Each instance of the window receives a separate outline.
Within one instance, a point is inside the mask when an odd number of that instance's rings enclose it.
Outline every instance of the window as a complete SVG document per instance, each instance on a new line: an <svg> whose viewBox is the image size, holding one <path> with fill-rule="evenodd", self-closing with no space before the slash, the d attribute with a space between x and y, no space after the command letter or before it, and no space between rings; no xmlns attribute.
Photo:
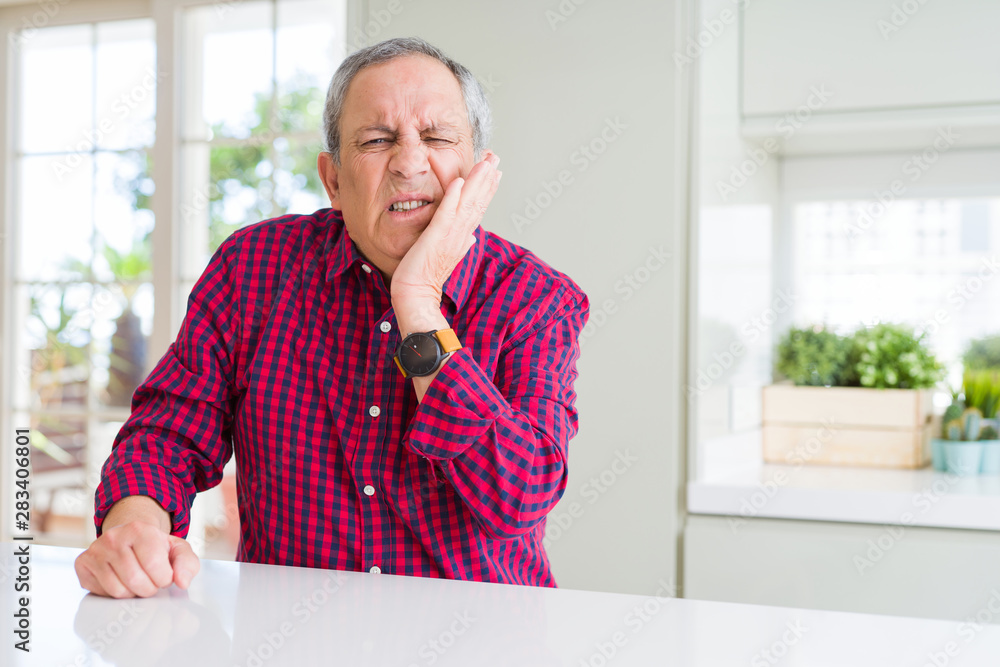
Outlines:
<svg viewBox="0 0 1000 667"><path fill-rule="evenodd" d="M84 533L83 518L91 508L95 471L109 451L115 433L127 416L131 393L145 373L153 307L150 236L155 222L148 203L154 189L148 172L155 129L156 57L152 21L143 19L45 28L21 42L18 84L19 129L13 168L16 184L14 279L10 296L16 354L11 375L15 423L31 429L35 529L54 537Z"/></svg>
<svg viewBox="0 0 1000 667"><path fill-rule="evenodd" d="M948 367L951 386L960 384L961 356L971 339L1000 333L1000 313L988 306L1000 300L1000 233L1000 185L996 184L1000 155L995 151L952 151L939 156L921 172L911 168L915 163L909 154L856 157L786 159L782 166L786 183L783 234L788 242L779 261L791 270L789 274L797 296L794 309L794 324L825 323L843 332L878 321L899 321L926 332L933 351ZM898 196L888 187L895 181Z"/></svg>
<svg viewBox="0 0 1000 667"><path fill-rule="evenodd" d="M985 305L1000 302L1000 280L991 279L1000 271L995 259L1000 255L1000 198L968 197L952 198L905 199L894 202L882 212L875 201L817 201L796 203L792 213L796 241L795 280L801 299L796 318L801 323L825 323L846 333L863 323L869 324L879 320L905 322L928 333L929 341L939 357L957 371L962 353L971 338L1000 332L1000 312ZM877 224L866 223L877 216Z"/></svg>
<svg viewBox="0 0 1000 667"><path fill-rule="evenodd" d="M185 11L183 24L186 38L183 66L186 80L181 136L181 244L182 250L179 293L184 299L213 252L228 235L245 224L294 212L311 212L328 203L316 169L316 156L322 148L322 111L327 87L344 48L344 8L332 13L330 1L302 0L294 2L265 1L195 7Z"/></svg>
<svg viewBox="0 0 1000 667"><path fill-rule="evenodd" d="M40 540L84 546L92 537L93 496L101 467L129 410L131 395L177 331L188 293L218 244L238 227L287 213L308 213L328 204L314 165L322 144L321 117L326 88L346 49L346 0L262 0L211 4L187 0L156 0L151 11L123 2L119 21L104 8L78 3L49 17L42 27L20 19L35 6L2 10L13 77L7 118L12 138L7 221L1 306L4 346L0 413L3 422L32 429L32 533ZM166 90L180 105L156 104ZM174 18L158 28L152 14ZM177 166L172 170L154 170L158 161ZM1 481L6 498L12 492L8 480Z"/></svg>

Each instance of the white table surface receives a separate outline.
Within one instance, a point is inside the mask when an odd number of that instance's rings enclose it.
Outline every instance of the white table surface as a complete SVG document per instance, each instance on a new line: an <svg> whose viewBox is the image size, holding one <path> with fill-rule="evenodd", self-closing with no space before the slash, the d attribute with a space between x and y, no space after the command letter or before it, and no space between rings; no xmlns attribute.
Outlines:
<svg viewBox="0 0 1000 667"><path fill-rule="evenodd" d="M954 622L553 589L549 589L237 563L206 560L188 592L171 587L148 599L117 600L85 594L77 582L72 563L79 550L59 547L31 546L31 654L13 649L15 544L0 543L1 665L89 666L94 665L236 665L250 667L285 665L447 666L546 665L626 667L636 665L775 665L924 666L1000 665L1000 625L964 626ZM610 653L617 632L618 646L609 660L600 651ZM635 612L645 605L649 611L642 617Z"/></svg>

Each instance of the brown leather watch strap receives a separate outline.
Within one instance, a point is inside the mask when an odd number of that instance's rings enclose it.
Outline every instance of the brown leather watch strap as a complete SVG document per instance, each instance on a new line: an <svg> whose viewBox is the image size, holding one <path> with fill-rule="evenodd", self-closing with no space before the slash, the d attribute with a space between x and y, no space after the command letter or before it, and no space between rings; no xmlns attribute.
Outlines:
<svg viewBox="0 0 1000 667"><path fill-rule="evenodd" d="M454 330L450 328L436 331L435 335L445 353L451 353L462 348L462 346L458 339Z"/></svg>

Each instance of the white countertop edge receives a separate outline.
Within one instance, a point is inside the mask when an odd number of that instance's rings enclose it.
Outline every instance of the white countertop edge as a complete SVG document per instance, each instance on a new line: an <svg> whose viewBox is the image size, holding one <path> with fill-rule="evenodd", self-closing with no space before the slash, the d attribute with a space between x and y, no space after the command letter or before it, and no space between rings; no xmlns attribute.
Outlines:
<svg viewBox="0 0 1000 667"><path fill-rule="evenodd" d="M782 467L765 465L757 474L746 474L727 479L689 482L687 486L688 513L747 518L769 518L963 529L1000 531L1000 495L941 492L944 477L924 477L925 485L917 489L884 491L815 486L783 485L774 483L775 475Z"/></svg>

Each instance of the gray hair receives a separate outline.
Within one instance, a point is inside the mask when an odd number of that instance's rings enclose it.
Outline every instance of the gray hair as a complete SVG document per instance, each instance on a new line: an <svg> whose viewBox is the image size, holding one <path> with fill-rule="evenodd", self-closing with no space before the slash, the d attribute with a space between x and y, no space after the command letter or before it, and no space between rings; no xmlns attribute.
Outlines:
<svg viewBox="0 0 1000 667"><path fill-rule="evenodd" d="M475 77L467 68L450 58L437 48L420 38L393 38L361 49L348 56L339 66L331 81L327 94L323 116L325 151L331 153L335 164L340 164L341 122L344 103L348 89L355 76L368 67L384 63L399 57L417 54L429 56L444 64L456 77L460 85L467 111L469 124L472 130L474 157L478 161L484 148L488 145L492 132L492 116L489 102L482 87Z"/></svg>

